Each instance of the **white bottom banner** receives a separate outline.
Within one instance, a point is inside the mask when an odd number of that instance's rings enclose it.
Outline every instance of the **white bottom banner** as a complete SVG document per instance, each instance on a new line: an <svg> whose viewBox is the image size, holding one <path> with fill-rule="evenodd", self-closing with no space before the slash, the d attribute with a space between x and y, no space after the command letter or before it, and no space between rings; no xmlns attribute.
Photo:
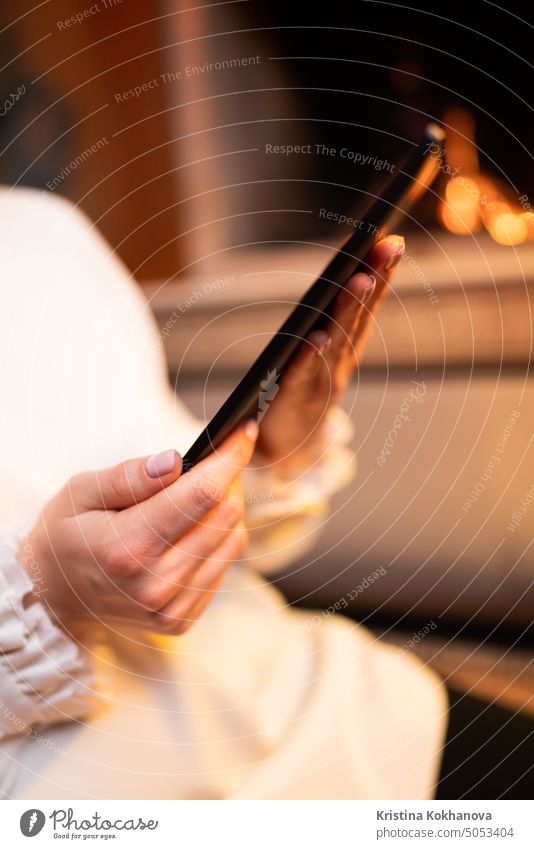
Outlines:
<svg viewBox="0 0 534 849"><path fill-rule="evenodd" d="M28 846L28 839L35 838L35 848L70 843L101 845L103 841L117 847L135 846L226 847L233 849L271 849L275 847L317 849L339 844L340 849L348 847L409 847L413 849L484 846L525 849L534 847L534 826L532 822L531 803L527 801L426 802L326 801L120 801L36 801L31 805L26 801L4 801L0 806L1 845L8 847Z"/></svg>

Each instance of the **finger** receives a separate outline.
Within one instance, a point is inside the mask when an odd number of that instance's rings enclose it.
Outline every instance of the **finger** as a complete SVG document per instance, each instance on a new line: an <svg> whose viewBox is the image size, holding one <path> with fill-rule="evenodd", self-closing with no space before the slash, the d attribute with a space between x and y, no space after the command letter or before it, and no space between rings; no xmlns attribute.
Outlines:
<svg viewBox="0 0 534 849"><path fill-rule="evenodd" d="M401 259L405 251L405 241L403 237L399 235L390 235L377 242L362 262L363 269L368 273L374 275L377 280L376 292L384 288L394 269Z"/></svg>
<svg viewBox="0 0 534 849"><path fill-rule="evenodd" d="M259 429L254 421L249 421L234 430L216 451L164 490L151 498L124 511L117 516L116 530L119 536L126 540L136 555L157 556L220 504L232 483L251 460Z"/></svg>
<svg viewBox="0 0 534 849"><path fill-rule="evenodd" d="M369 320L369 314L375 311L384 296L389 278L404 253L405 245L403 237L395 235L387 237L376 243L373 248L362 263L366 270L365 274L359 273L352 276L336 299L330 320L325 329L332 337L332 344L329 351L328 360L331 366L335 365L343 350L347 348L359 330L360 325L367 327Z"/></svg>
<svg viewBox="0 0 534 849"><path fill-rule="evenodd" d="M182 467L180 455L172 448L150 457L128 460L113 467L92 472L83 473L72 478L67 485L66 494L72 507L77 511L96 509L107 509L114 510L123 509L143 501L159 492L180 477Z"/></svg>
<svg viewBox="0 0 534 849"><path fill-rule="evenodd" d="M188 532L173 546L157 559L152 567L146 565L141 572L136 575L128 590L129 595L146 608L156 611L164 607L176 596L178 591L185 590L192 586L197 573L243 519L243 508L240 503L227 499L221 505L209 514L204 521Z"/></svg>
<svg viewBox="0 0 534 849"><path fill-rule="evenodd" d="M244 528L240 527L230 534L214 553L210 559L205 562L195 575L194 582L191 587L178 593L175 599L162 609L152 614L151 620L155 630L173 633L184 633L205 608L213 598L214 594L230 564L237 558L246 545L248 537Z"/></svg>
<svg viewBox="0 0 534 849"><path fill-rule="evenodd" d="M296 354L284 375L280 391L285 394L290 393L293 399L298 395L308 397L310 390L314 388L317 378L322 366L322 360L331 343L330 335L324 330L315 330L310 333L299 346Z"/></svg>
<svg viewBox="0 0 534 849"><path fill-rule="evenodd" d="M373 318L385 296L387 291L387 285L393 274L395 269L405 253L404 237L395 235L384 239L376 245L367 257L367 261L372 268L377 279L377 285L372 296L366 305L364 310L355 329L352 340L354 354L357 359L364 347L373 322Z"/></svg>
<svg viewBox="0 0 534 849"><path fill-rule="evenodd" d="M393 269L404 253L404 240L402 236L393 235L385 238L376 244L362 263L366 270L352 276L336 298L332 314L324 330L315 331L300 345L297 354L283 379L283 384L291 383L293 387L304 386L313 381L321 370L321 358L313 355L318 353L324 356L329 350L328 359L332 362L336 361L342 349L354 334L361 316L368 310L368 305L375 300L375 292L383 293L385 284ZM362 309L362 305L366 305L366 310Z"/></svg>
<svg viewBox="0 0 534 849"><path fill-rule="evenodd" d="M331 339L331 343L328 352L327 361L334 365L347 343L352 337L365 305L371 298L376 287L376 276L363 273L358 273L352 276L336 298L333 307L331 315L325 328Z"/></svg>

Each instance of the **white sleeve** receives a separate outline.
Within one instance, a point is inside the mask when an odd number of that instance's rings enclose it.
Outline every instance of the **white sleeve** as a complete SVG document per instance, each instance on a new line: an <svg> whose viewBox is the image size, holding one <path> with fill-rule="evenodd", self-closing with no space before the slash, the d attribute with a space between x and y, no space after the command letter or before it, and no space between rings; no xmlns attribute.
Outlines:
<svg viewBox="0 0 534 849"><path fill-rule="evenodd" d="M273 572L300 556L313 545L328 511L329 500L334 493L348 484L355 474L356 464L354 453L349 444L353 434L352 422L341 408L333 408L330 413L325 434L325 445L320 461L292 480L286 480L271 470L246 469L243 475L245 489L246 523L250 538L250 543L247 552L247 564L265 573Z"/></svg>
<svg viewBox="0 0 534 849"><path fill-rule="evenodd" d="M46 725L88 715L97 703L96 693L92 688L92 667L76 643L55 626L35 594L29 577L16 558L20 542L14 534L6 533L0 539L0 739L14 735L27 734L34 725Z"/></svg>

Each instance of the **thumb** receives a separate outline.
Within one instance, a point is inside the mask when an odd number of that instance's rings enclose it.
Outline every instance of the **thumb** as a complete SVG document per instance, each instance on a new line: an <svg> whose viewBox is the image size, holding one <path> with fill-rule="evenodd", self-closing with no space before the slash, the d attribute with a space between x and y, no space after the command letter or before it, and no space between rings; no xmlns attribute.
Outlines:
<svg viewBox="0 0 534 849"><path fill-rule="evenodd" d="M166 487L180 476L182 469L182 458L173 448L146 458L130 459L110 468L80 474L72 478L66 486L66 494L76 512L94 509L120 510L144 501Z"/></svg>

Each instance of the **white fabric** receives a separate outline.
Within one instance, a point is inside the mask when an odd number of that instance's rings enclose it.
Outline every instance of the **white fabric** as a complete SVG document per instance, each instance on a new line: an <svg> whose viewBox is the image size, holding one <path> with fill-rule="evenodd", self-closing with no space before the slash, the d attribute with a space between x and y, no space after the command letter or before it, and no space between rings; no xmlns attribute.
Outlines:
<svg viewBox="0 0 534 849"><path fill-rule="evenodd" d="M19 542L18 538L6 534L2 538L2 549L0 553L0 663L1 678L0 719L0 738L23 733L28 734L34 726L55 723L91 710L95 701L91 685L91 666L75 644L53 625L40 603L33 603L33 586L29 576L20 566L16 558Z"/></svg>
<svg viewBox="0 0 534 849"><path fill-rule="evenodd" d="M40 602L24 607L28 585L14 557L15 544L5 537L0 568L5 589L0 602L0 648L4 671L0 685L3 708L22 718L20 729L4 717L0 729L11 736L0 743L0 794L7 798L426 798L432 793L445 726L446 703L444 687L427 669L395 650L375 643L370 633L340 617L314 616L287 608L281 595L250 566L274 569L308 545L325 510L329 492L346 481L348 449L337 444L324 462L293 487L275 479L247 472L247 493L273 493L273 499L247 500L253 541L250 553L230 570L218 596L197 624L184 637L169 639L134 632L122 638L108 629L94 630L82 650L52 627ZM72 474L172 447L185 450L200 428L167 387L164 361L148 306L124 269L87 221L65 202L26 190L0 192L0 240L3 250L2 308L0 312L0 520L20 534L32 523L39 508ZM107 698L95 712L88 677L88 656ZM59 711L78 719L28 733L36 721L56 722ZM50 708L42 705L45 691Z"/></svg>

